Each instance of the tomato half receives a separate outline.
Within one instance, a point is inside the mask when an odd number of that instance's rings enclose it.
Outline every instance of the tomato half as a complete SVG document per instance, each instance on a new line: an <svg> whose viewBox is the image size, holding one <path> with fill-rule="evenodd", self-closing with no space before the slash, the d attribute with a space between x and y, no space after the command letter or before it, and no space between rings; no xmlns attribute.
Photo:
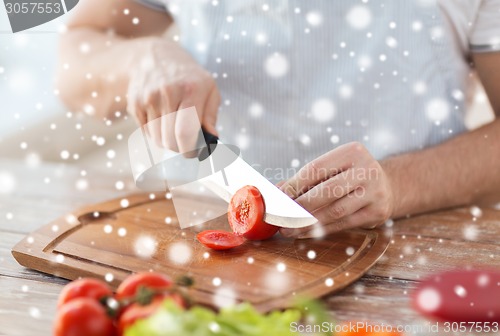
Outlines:
<svg viewBox="0 0 500 336"><path fill-rule="evenodd" d="M111 290L106 283L105 283L96 279L85 278L87 279L80 279L72 282L66 285L61 292L59 296L58 303L58 307L60 307L66 303L75 299L85 297L93 299L98 301L104 297L109 297L113 295Z"/></svg>
<svg viewBox="0 0 500 336"><path fill-rule="evenodd" d="M91 298L76 298L60 307L56 316L54 324L54 336L113 336L117 334L112 320L107 316L105 308L98 302Z"/></svg>
<svg viewBox="0 0 500 336"><path fill-rule="evenodd" d="M167 289L171 287L173 283L171 279L165 275L157 273L151 272L144 272L131 275L123 281L117 289L116 294L116 299L121 300L121 299L134 297L137 293L140 287L145 287L149 289L162 290Z"/></svg>
<svg viewBox="0 0 500 336"><path fill-rule="evenodd" d="M245 239L230 232L219 230L208 230L200 232L196 235L198 241L207 247L216 250L225 250L233 248L241 245L244 243Z"/></svg>
<svg viewBox="0 0 500 336"><path fill-rule="evenodd" d="M245 186L237 191L230 201L228 212L228 221L234 233L242 236L250 240L264 240L273 236L279 229L277 226L271 225L264 221L265 207L264 200L259 190L253 186Z"/></svg>
<svg viewBox="0 0 500 336"><path fill-rule="evenodd" d="M118 323L118 333L120 336L124 334L127 328L131 326L138 320L144 319L150 316L156 312L161 306L165 299L169 298L173 300L180 308L184 309L186 306L184 300L181 295L176 293L165 295L160 295L156 297L147 305L140 305L139 303L135 303L126 308L124 312L120 316Z"/></svg>

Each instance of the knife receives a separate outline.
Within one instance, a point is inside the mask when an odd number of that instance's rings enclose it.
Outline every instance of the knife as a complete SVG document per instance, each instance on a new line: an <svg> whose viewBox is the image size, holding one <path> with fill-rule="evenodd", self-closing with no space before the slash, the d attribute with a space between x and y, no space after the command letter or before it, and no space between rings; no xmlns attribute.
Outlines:
<svg viewBox="0 0 500 336"><path fill-rule="evenodd" d="M203 185L219 197L229 203L233 195L241 188L247 185L252 185L258 188L264 199L266 213L265 211L264 219L267 223L281 227L290 228L299 228L308 226L317 223L317 219L313 217L310 213L289 197L247 163L236 153L232 147L224 144L214 135L202 129L206 144L206 147L201 149L198 158L202 163L209 164L213 173L198 180Z"/></svg>

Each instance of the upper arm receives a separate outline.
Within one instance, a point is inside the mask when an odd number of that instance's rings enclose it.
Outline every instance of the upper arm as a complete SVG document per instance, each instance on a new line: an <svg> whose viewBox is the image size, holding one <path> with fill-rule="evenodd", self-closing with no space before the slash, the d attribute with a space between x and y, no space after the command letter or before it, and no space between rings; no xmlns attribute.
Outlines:
<svg viewBox="0 0 500 336"><path fill-rule="evenodd" d="M103 31L112 31L118 35L124 37L136 37L156 35L162 34L172 23L172 19L168 13L155 10L142 5L132 0L81 0L72 12L68 24L68 29L81 28L88 28Z"/></svg>
<svg viewBox="0 0 500 336"><path fill-rule="evenodd" d="M493 52L489 53L474 53L473 56L474 63L481 81L487 94L491 104L497 116L500 116L500 52Z"/></svg>

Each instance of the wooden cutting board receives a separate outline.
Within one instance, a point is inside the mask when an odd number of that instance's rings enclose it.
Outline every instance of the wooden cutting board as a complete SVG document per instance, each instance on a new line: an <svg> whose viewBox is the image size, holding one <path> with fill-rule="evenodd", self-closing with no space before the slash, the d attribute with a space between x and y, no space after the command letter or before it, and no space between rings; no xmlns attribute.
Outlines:
<svg viewBox="0 0 500 336"><path fill-rule="evenodd" d="M12 249L13 256L23 266L68 279L83 277L95 277L107 280L115 288L129 273L152 270L167 274L174 278L181 275L191 275L196 283L190 293L196 302L216 307L247 300L264 312L289 305L295 296L319 297L340 290L362 276L384 254L391 237L381 229L371 230L353 230L336 234L320 239L294 240L277 235L270 240L261 242L248 241L240 247L226 251L215 251L207 249L195 239L196 232L206 229L230 229L225 217L197 226L181 230L177 222L174 208L168 193L136 194L123 199L117 199L87 207L42 227L25 238ZM188 200L187 204L192 211L213 206L218 206L204 200Z"/></svg>

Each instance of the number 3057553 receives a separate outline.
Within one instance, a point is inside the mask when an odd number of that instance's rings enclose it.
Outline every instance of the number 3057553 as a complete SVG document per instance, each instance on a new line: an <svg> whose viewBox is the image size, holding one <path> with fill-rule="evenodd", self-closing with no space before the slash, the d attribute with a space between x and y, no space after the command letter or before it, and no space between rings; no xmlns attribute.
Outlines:
<svg viewBox="0 0 500 336"><path fill-rule="evenodd" d="M10 13L19 14L37 13L40 14L51 14L53 13L58 14L62 12L62 8L60 3L45 3L25 2L21 3L15 2L17 3L5 3L7 14L12 14Z"/></svg>

